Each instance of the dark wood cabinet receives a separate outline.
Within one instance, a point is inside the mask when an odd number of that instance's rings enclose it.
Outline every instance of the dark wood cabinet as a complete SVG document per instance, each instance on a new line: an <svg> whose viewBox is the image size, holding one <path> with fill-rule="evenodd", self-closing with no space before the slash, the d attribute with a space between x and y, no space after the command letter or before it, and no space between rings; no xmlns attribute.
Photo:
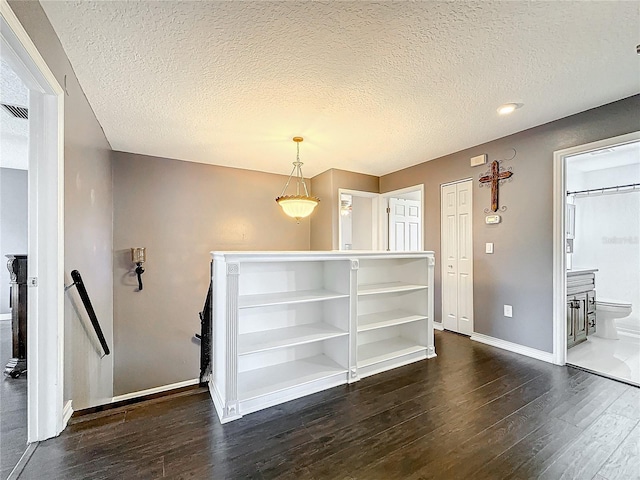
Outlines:
<svg viewBox="0 0 640 480"><path fill-rule="evenodd" d="M595 333L596 327L596 316L595 309L596 303L595 280L595 269L586 271L568 272L567 279L567 346L569 348L586 340L588 335Z"/></svg>
<svg viewBox="0 0 640 480"><path fill-rule="evenodd" d="M5 366L4 375L16 378L23 374L27 368L27 255L5 255L8 258L7 265L10 275L10 304L12 319L12 357Z"/></svg>

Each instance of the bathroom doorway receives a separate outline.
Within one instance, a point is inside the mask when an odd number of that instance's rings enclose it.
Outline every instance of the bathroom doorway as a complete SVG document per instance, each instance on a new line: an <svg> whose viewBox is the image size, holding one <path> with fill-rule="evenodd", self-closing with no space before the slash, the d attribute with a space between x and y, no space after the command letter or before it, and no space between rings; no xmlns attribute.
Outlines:
<svg viewBox="0 0 640 480"><path fill-rule="evenodd" d="M72 411L70 404L66 410L63 401L64 376L63 371L64 322L64 220L63 216L64 128L64 91L6 1L0 3L0 59L7 63L28 89L28 101L27 240L27 261L24 287L28 290L27 301L27 409L26 450L9 476L16 476L39 441L56 436L62 431Z"/></svg>
<svg viewBox="0 0 640 480"><path fill-rule="evenodd" d="M2 444L0 450L0 479L7 478L27 448L27 419L26 320L24 273L28 248L28 156L29 134L28 117L29 89L0 54L0 242L0 243L0 367L4 373L0 378L0 435Z"/></svg>
<svg viewBox="0 0 640 480"><path fill-rule="evenodd" d="M631 384L640 386L640 135L635 133L556 153L555 219L562 217L562 221L554 224L555 229L563 225L554 243L554 267L560 267L555 271L554 286L554 353L564 353L564 363ZM558 251L557 240L562 240L562 252ZM562 355L558 355L555 362L562 364ZM560 303L564 309L560 315Z"/></svg>
<svg viewBox="0 0 640 480"><path fill-rule="evenodd" d="M379 229L378 225L379 195L374 193L345 189L339 189L339 226L338 230L339 244L339 250L379 250Z"/></svg>

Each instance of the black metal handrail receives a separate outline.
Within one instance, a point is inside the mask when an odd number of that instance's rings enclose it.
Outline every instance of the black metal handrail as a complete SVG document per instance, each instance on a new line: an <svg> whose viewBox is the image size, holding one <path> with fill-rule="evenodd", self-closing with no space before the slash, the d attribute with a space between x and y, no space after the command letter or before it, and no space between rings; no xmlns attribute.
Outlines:
<svg viewBox="0 0 640 480"><path fill-rule="evenodd" d="M78 270L72 270L71 275L74 282L70 287L74 285L76 286L81 299L84 305L96 334L105 353L105 355L109 355L110 351L98 320L89 297L81 276Z"/></svg>
<svg viewBox="0 0 640 480"><path fill-rule="evenodd" d="M211 308L212 304L212 293L213 285L211 279L204 306L203 311L198 314L201 322L201 333L194 336L201 341L200 364L200 385L202 386L206 385L209 375L212 371L212 357L211 353L212 341L212 312ZM211 272L212 274L213 262L211 264ZM212 278L210 274L210 279Z"/></svg>

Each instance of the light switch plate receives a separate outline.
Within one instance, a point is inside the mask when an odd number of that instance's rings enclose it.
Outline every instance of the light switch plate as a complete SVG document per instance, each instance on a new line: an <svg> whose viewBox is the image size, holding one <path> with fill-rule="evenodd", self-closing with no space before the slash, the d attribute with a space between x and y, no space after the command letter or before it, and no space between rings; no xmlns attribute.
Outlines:
<svg viewBox="0 0 640 480"><path fill-rule="evenodd" d="M492 254L494 251L494 244L492 243L486 243L485 252L485 253L490 254Z"/></svg>
<svg viewBox="0 0 640 480"><path fill-rule="evenodd" d="M507 317L512 317L513 315L512 305L504 305L504 316Z"/></svg>

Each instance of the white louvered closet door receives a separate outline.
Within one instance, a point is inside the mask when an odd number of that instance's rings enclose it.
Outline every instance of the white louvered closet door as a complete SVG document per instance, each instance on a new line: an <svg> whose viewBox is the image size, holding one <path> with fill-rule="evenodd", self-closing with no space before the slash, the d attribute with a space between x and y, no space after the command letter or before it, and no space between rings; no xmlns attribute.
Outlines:
<svg viewBox="0 0 640 480"><path fill-rule="evenodd" d="M442 273L442 315L443 327L448 330L468 335L473 334L473 250L472 227L472 180L441 186L441 251Z"/></svg>

